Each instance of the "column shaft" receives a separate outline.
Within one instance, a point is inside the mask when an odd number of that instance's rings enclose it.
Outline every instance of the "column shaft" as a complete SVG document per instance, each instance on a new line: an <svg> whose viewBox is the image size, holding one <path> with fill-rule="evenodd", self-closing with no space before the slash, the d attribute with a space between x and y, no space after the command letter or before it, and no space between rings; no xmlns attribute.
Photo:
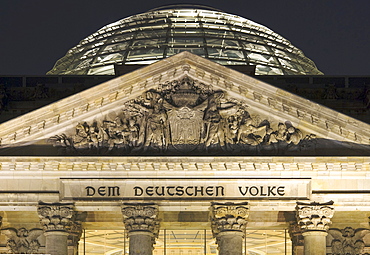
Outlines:
<svg viewBox="0 0 370 255"><path fill-rule="evenodd" d="M238 203L226 202L228 203L212 203L210 209L210 213L211 223L213 235L216 239L218 245L219 255L242 255L242 249L244 233L247 223L247 219L249 215L248 206L247 208L248 202Z"/></svg>
<svg viewBox="0 0 370 255"><path fill-rule="evenodd" d="M302 231L302 235L304 239L304 255L326 255L326 240L327 232L331 223L331 218L333 217L334 213L333 201L328 201L330 202L324 203L313 202L309 203L297 202L296 211L297 222Z"/></svg>
<svg viewBox="0 0 370 255"><path fill-rule="evenodd" d="M326 255L326 239L327 233L322 231L309 231L303 233L304 239L304 255Z"/></svg>
<svg viewBox="0 0 370 255"><path fill-rule="evenodd" d="M239 231L225 231L218 234L217 239L219 254L220 255L242 255L243 251L242 252L243 238L243 233Z"/></svg>
<svg viewBox="0 0 370 255"><path fill-rule="evenodd" d="M158 206L152 203L125 203L122 209L122 215L123 213L125 227L128 232L129 242L129 255L152 255L153 251L153 245L155 242L155 238L158 237L159 230L158 211Z"/></svg>
<svg viewBox="0 0 370 255"><path fill-rule="evenodd" d="M131 232L128 234L129 238L129 247L130 247L129 251L129 255L152 255L153 247L153 234L149 232L145 231L134 231L136 232Z"/></svg>
<svg viewBox="0 0 370 255"><path fill-rule="evenodd" d="M56 255L68 255L68 247L67 242L68 236L68 232L62 231L47 231L49 232L45 232L46 242L46 252L47 254Z"/></svg>

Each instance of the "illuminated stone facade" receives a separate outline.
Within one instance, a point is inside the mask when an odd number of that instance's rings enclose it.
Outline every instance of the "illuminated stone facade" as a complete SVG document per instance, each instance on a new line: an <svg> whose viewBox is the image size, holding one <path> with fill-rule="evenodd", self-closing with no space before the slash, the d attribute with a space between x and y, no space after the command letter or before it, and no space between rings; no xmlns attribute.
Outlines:
<svg viewBox="0 0 370 255"><path fill-rule="evenodd" d="M119 255L130 250L130 254L157 254L170 247L176 255L181 250L189 254L189 248L171 248L170 237L175 233L199 230L205 241L200 248L193 245L192 254L226 254L232 249L233 254L242 254L244 250L255 252L280 247L278 254L284 254L284 242L296 254L365 254L370 251L369 220L370 128L367 124L248 76L187 52L177 55L116 78L4 123L0 125L1 149L0 167L2 174L0 201L2 221L1 252L20 251L56 254L76 254L77 250L103 244L88 238L102 231L122 231L121 246L114 246ZM248 248L249 233L264 230L266 237L265 248ZM286 239L279 243L272 241L273 231L285 233Z"/></svg>

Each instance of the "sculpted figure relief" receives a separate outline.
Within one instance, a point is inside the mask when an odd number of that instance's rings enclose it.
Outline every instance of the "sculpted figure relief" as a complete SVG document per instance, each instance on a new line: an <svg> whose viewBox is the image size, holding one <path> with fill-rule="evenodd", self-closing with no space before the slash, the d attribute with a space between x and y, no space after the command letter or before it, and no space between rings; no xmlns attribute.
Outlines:
<svg viewBox="0 0 370 255"><path fill-rule="evenodd" d="M181 80L163 83L157 90L149 90L139 97L124 104L121 112L110 114L102 120L97 120L91 123L84 122L76 124L74 135L62 134L50 138L56 147L61 148L62 153L113 154L121 155L132 154L139 154L143 152L177 154L187 153L200 154L204 153L235 152L242 154L254 153L264 151L274 154L279 154L291 147L299 146L304 138L302 132L290 123L271 123L267 120L262 120L257 116L253 116L246 110L248 106L228 96L225 91L214 91L212 87L186 77Z"/></svg>

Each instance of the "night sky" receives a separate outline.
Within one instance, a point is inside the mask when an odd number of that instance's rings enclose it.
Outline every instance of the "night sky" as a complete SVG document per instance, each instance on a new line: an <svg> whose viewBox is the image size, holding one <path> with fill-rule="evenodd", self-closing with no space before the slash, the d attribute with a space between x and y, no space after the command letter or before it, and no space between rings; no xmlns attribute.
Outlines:
<svg viewBox="0 0 370 255"><path fill-rule="evenodd" d="M81 40L106 25L131 15L137 14L162 5L185 3L189 3L211 6L229 13L241 16L266 26L289 40L315 62L319 70L328 75L370 75L370 0L238 0L188 1L166 0L157 1L139 0L46 0L0 0L0 75L43 75L53 67L54 63Z"/></svg>

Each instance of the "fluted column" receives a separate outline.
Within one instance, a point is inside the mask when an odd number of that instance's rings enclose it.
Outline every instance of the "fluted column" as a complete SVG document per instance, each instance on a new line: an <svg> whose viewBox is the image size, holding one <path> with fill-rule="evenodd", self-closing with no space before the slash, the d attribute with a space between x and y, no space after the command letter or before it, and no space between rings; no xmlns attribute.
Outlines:
<svg viewBox="0 0 370 255"><path fill-rule="evenodd" d="M303 232L302 234L304 238L304 255L326 255L326 240L327 232L331 223L331 219L334 214L334 208L330 205L333 205L333 201L325 203L316 203L318 202L307 203L297 202L296 210L297 214L296 214L298 225Z"/></svg>
<svg viewBox="0 0 370 255"><path fill-rule="evenodd" d="M210 210L210 215L213 235L218 245L219 255L242 255L242 249L244 233L247 224L247 220L249 215L249 208L247 207L248 203L244 202L245 203L212 203Z"/></svg>
<svg viewBox="0 0 370 255"><path fill-rule="evenodd" d="M153 251L153 245L155 242L155 238L158 238L159 229L158 210L158 206L152 203L125 203L122 208L122 215L123 213L125 227L128 232L129 242L129 255L152 255Z"/></svg>
<svg viewBox="0 0 370 255"><path fill-rule="evenodd" d="M46 238L46 253L53 255L68 255L68 237L72 222L71 220L74 215L73 203L46 203L40 202L38 208L38 213L40 220L41 225L43 226L44 234Z"/></svg>

